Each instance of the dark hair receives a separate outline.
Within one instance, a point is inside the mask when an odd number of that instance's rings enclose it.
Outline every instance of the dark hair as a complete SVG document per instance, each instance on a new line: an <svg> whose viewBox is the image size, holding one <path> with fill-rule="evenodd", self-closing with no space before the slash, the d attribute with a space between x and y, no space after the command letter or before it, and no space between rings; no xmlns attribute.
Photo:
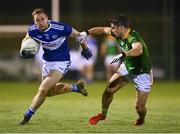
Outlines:
<svg viewBox="0 0 180 134"><path fill-rule="evenodd" d="M121 25L125 27L129 27L130 26L129 19L124 15L119 15L118 17L114 17L111 21L110 19L110 23L112 23L117 26L121 26Z"/></svg>
<svg viewBox="0 0 180 134"><path fill-rule="evenodd" d="M45 9L41 8L35 8L32 12L32 16L33 18L35 14L44 13L47 17L47 11L46 13Z"/></svg>

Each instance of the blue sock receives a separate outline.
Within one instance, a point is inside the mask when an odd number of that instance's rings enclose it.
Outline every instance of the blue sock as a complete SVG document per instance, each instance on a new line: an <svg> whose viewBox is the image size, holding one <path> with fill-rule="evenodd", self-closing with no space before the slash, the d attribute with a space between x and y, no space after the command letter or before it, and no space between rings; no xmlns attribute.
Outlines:
<svg viewBox="0 0 180 134"><path fill-rule="evenodd" d="M30 107L25 114L27 117L31 118L31 116L36 112Z"/></svg>
<svg viewBox="0 0 180 134"><path fill-rule="evenodd" d="M74 92L78 92L79 90L76 84L72 84L71 86L72 90L70 91Z"/></svg>

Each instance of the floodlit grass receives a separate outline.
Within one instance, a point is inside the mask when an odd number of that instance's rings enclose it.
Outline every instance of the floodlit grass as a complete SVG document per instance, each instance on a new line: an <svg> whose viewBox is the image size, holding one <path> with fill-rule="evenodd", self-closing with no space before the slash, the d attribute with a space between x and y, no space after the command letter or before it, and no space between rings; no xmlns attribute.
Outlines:
<svg viewBox="0 0 180 134"><path fill-rule="evenodd" d="M19 126L18 123L22 118L22 114L26 111L30 104L33 97L37 91L38 83L29 83L7 82L0 82L0 133L11 133L15 132L20 133L55 133L53 132L60 133L93 133L98 132L115 133L135 133L147 133L145 132L153 133L157 132L159 133L164 132L173 133L180 132L180 82L155 82L147 104L148 110L146 122L143 126L137 127L133 126L132 123L137 117L134 107L135 92L132 84L127 86L120 91L115 94L114 99L112 103L106 120L101 122L94 126L88 124L89 117L101 111L101 96L106 84L105 82L95 82L90 85L86 85L89 95L88 97L84 97L79 94L75 93L70 93L48 98L47 98L45 102L36 113L28 125L23 126Z"/></svg>

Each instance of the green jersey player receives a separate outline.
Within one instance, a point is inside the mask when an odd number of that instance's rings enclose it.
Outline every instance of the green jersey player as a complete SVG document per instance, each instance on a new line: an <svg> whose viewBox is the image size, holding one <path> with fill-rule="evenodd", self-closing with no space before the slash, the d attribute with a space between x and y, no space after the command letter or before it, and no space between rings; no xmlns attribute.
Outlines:
<svg viewBox="0 0 180 134"><path fill-rule="evenodd" d="M124 62L129 73L134 74L136 74L149 73L151 69L151 62L149 57L149 53L146 45L142 38L135 30L131 30L129 29L128 33L129 33L126 38L122 39L121 38L117 38L118 44L120 45L122 52L126 52L132 49L133 48L132 45L133 43L140 42L142 46L141 45L142 49L142 54L138 56L130 56L124 57Z"/></svg>
<svg viewBox="0 0 180 134"><path fill-rule="evenodd" d="M111 62L112 64L116 62L120 62L120 66L117 72L113 75L109 81L105 90L102 97L102 112L97 115L90 118L89 121L90 124L95 125L98 121L103 120L107 117L107 113L110 105L113 99L113 96L115 92L121 89L130 81L134 83L136 90L136 101L135 106L138 116L137 120L135 120L134 124L135 126L142 125L145 121L145 116L147 112L146 105L147 100L150 90L152 83L153 83L151 69L152 66L151 63L147 46L140 35L134 30L130 29L129 21L127 17L123 15L121 15L111 20L113 21L110 22L110 27L96 27L92 28L87 31L83 32L80 33L82 38L81 39L85 38L88 34L94 34L92 35L101 34L111 35L114 36L117 40L118 44L123 52L116 56L115 56Z"/></svg>

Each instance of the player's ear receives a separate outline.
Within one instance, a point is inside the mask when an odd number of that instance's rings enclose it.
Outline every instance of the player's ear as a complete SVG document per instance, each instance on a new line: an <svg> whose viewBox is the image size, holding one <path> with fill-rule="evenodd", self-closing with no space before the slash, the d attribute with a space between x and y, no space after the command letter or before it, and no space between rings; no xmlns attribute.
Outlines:
<svg viewBox="0 0 180 134"><path fill-rule="evenodd" d="M46 19L48 20L48 16L49 15L45 14Z"/></svg>

